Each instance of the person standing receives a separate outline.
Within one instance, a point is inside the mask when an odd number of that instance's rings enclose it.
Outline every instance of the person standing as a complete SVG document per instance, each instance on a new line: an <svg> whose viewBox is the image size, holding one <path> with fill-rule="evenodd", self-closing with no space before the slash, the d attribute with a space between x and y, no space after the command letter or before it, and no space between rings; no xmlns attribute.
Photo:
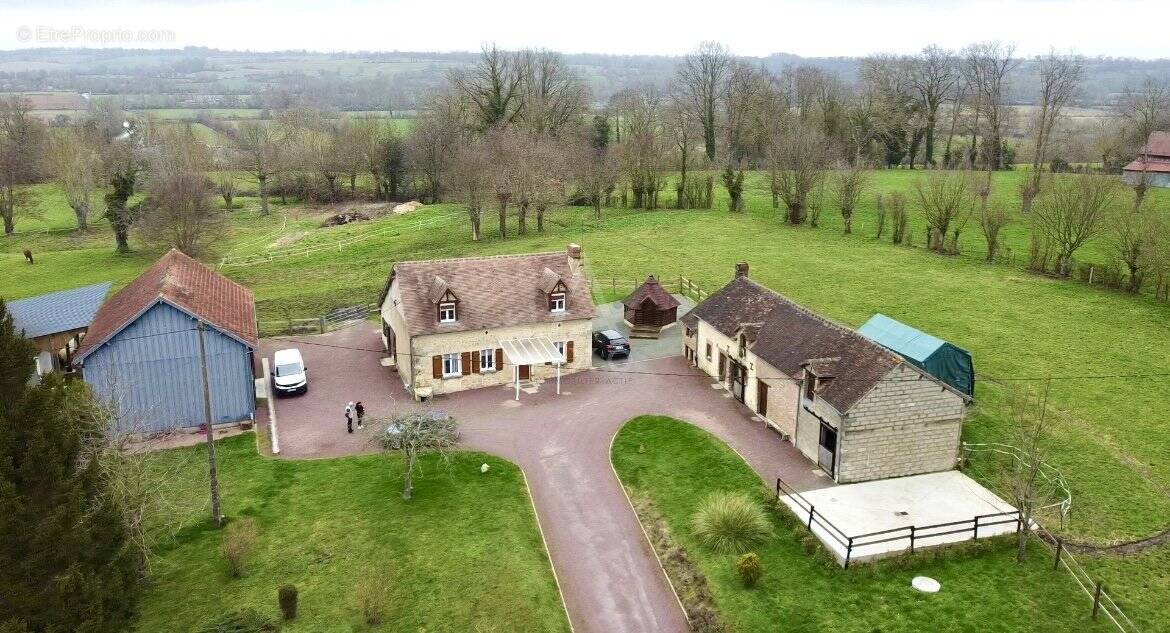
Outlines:
<svg viewBox="0 0 1170 633"><path fill-rule="evenodd" d="M354 409L354 402L350 401L346 406L344 411L348 433L353 433Z"/></svg>
<svg viewBox="0 0 1170 633"><path fill-rule="evenodd" d="M364 420L365 409L361 401L358 401L355 406L355 409L357 421L357 427L360 431L363 428Z"/></svg>

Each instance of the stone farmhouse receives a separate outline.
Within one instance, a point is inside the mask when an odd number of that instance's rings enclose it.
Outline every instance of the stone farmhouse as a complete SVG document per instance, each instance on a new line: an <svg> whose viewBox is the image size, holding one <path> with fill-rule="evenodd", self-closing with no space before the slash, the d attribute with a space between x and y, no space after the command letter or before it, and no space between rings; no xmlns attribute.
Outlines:
<svg viewBox="0 0 1170 633"><path fill-rule="evenodd" d="M948 470L955 467L968 397L853 330L827 320L749 279L747 263L740 263L732 281L708 297L684 317L683 352L692 365L723 382L734 398L748 406L838 483L856 482Z"/></svg>
<svg viewBox="0 0 1170 633"><path fill-rule="evenodd" d="M571 244L566 252L559 252L400 262L394 265L380 302L383 343L406 388L418 399L485 386L514 384L517 399L522 388L530 389L551 378L558 381L561 373L591 368L591 321L597 312L582 271L582 247Z"/></svg>

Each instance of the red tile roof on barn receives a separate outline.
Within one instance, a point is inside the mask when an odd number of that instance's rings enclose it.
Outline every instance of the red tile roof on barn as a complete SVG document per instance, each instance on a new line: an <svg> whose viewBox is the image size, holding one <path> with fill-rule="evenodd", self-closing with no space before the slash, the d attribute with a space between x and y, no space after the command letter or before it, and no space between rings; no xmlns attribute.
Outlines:
<svg viewBox="0 0 1170 633"><path fill-rule="evenodd" d="M249 289L226 278L176 249L172 249L149 269L105 301L98 311L78 352L78 358L82 358L115 335L158 300L164 300L201 319L217 329L240 339L254 349L259 347L253 294Z"/></svg>
<svg viewBox="0 0 1170 633"><path fill-rule="evenodd" d="M1149 136L1147 142L1141 149L1137 158L1124 167L1124 171L1135 172L1170 173L1170 132L1160 131L1154 131Z"/></svg>
<svg viewBox="0 0 1170 633"><path fill-rule="evenodd" d="M397 282L402 311L410 336L438 333L593 318L596 310L583 276L572 272L565 252L545 253L399 262L394 265L391 280ZM449 290L459 300L455 323L439 324L435 299L437 278L444 292ZM555 286L559 280L567 287L565 311L553 313L549 308L548 290Z"/></svg>
<svg viewBox="0 0 1170 633"><path fill-rule="evenodd" d="M622 302L627 307L638 308L648 297L658 310L666 310L679 306L679 301L664 289L655 277L652 275Z"/></svg>
<svg viewBox="0 0 1170 633"><path fill-rule="evenodd" d="M801 378L805 365L821 378L835 377L818 388L817 395L841 413L846 413L893 369L904 362L900 357L851 329L828 320L744 276L739 276L700 303L681 320L689 327L696 327L698 320L702 320L726 336L733 337L743 328L759 328L749 348L752 353L787 376L796 379ZM936 380L925 374L923 378Z"/></svg>

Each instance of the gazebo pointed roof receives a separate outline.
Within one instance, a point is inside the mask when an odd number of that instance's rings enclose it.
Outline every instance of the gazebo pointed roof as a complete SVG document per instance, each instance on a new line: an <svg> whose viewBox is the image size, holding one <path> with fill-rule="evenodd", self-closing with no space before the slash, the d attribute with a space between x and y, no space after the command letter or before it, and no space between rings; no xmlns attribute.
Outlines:
<svg viewBox="0 0 1170 633"><path fill-rule="evenodd" d="M657 310L664 310L674 308L680 305L679 301L663 288L654 275L650 275L633 293L622 301L625 306L631 308L638 308L649 298Z"/></svg>

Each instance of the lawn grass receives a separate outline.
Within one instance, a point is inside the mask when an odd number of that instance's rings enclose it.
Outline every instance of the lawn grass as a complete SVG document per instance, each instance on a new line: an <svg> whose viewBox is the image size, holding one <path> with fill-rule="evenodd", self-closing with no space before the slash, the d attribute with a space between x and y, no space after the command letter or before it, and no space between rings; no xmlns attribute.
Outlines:
<svg viewBox="0 0 1170 633"><path fill-rule="evenodd" d="M758 548L765 574L756 589L744 589L735 571L736 554L717 554L703 548L691 534L690 520L700 501L713 493L766 491L761 480L739 456L712 435L687 423L667 417L643 416L630 421L615 437L611 457L619 477L631 496L648 498L669 527L675 539L707 578L722 618L732 631L824 631L892 633L902 631L1109 631L1108 623L1090 620L1090 602L1064 571L1052 571L1049 555L1037 544L1027 565L1016 564L1012 539L919 554L915 557L858 565L845 570L821 556L807 554L802 543L808 532L794 520L783 520L777 510L768 511L777 534ZM920 594L911 588L910 580L920 574L940 580L943 591L934 595Z"/></svg>
<svg viewBox="0 0 1170 633"><path fill-rule="evenodd" d="M506 461L478 453L455 453L447 470L435 456L424 458L412 502L401 500L401 459L396 456L373 455L326 460L288 461L258 456L252 433L217 442L224 511L231 521L251 517L259 527L259 540L240 578L231 578L218 550L224 533L211 528L205 504L175 504L191 509L184 528L156 548L150 586L140 603L135 631L189 631L205 618L236 608L251 607L276 616L276 587L289 582L299 587L299 616L283 629L290 632L409 631L569 631L567 620L520 470ZM186 484L174 494L195 499L206 498L206 452L202 446L158 453L159 469L180 463ZM383 623L367 627L356 602L359 588L382 579L388 583ZM482 463L491 465L487 474L479 473Z"/></svg>

